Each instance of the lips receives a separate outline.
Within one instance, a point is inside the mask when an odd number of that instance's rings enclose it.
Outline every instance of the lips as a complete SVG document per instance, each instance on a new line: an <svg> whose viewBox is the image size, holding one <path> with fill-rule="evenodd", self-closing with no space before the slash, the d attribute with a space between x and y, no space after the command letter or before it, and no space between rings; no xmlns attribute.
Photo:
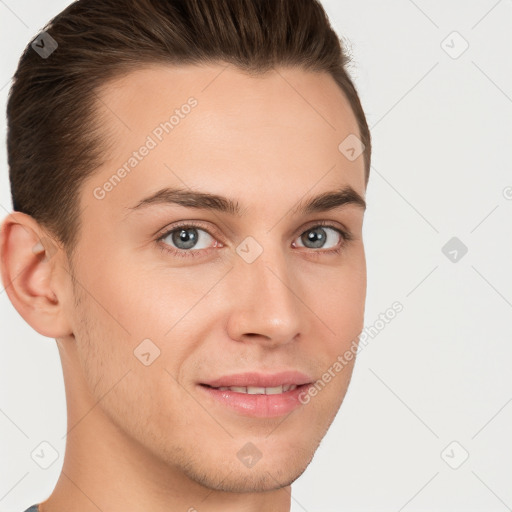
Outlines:
<svg viewBox="0 0 512 512"><path fill-rule="evenodd" d="M200 392L212 406L220 407L224 410L234 412L238 415L249 416L257 418L277 418L290 413L294 410L304 406L300 399L301 394L307 391L309 384L305 384L293 389L274 394L262 393L250 394L246 392L240 392L212 387L205 385L198 385Z"/></svg>
<svg viewBox="0 0 512 512"><path fill-rule="evenodd" d="M297 388L297 385L279 385L281 386L269 387L262 387L250 386L244 387L240 386L222 387L211 387L211 389L216 389L220 391L230 391L247 394L265 394L269 395L280 394L285 392L292 391Z"/></svg>
<svg viewBox="0 0 512 512"><path fill-rule="evenodd" d="M306 374L295 370L289 370L271 374L267 374L256 372L250 372L227 375L205 382L201 382L202 385L214 388L230 388L234 387L243 388L248 388L247 390L257 388L276 388L280 386L286 387L293 386L300 386L312 383L314 379Z"/></svg>
<svg viewBox="0 0 512 512"><path fill-rule="evenodd" d="M302 406L299 396L313 383L314 379L305 373L294 370L288 370L270 374L255 372L250 372L227 375L201 383L198 386L203 396L207 398L211 403L241 415L259 418L274 418L283 416Z"/></svg>

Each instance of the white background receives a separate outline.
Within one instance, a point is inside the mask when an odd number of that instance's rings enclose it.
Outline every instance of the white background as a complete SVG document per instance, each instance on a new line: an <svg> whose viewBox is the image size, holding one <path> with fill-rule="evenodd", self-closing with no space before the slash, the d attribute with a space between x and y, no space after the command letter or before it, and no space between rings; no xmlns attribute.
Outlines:
<svg viewBox="0 0 512 512"><path fill-rule="evenodd" d="M512 508L512 270L512 175L511 171L512 119L512 2L508 0L430 2L417 0L362 1L322 0L336 32L348 42L354 63L350 66L372 132L374 148L364 230L368 268L368 291L365 325L370 326L397 300L405 307L360 353L349 391L337 417L306 472L293 485L292 512L427 511L502 512ZM17 512L48 497L62 468L66 426L65 398L60 361L54 340L40 336L27 325L12 306L4 290L0 289L1 340L0 373L0 512ZM1 1L0 8L2 55L0 94L4 113L11 78L24 47L69 1ZM60 458L46 471L34 463L29 453L44 439L58 450ZM0 217L11 211L5 142L0 146ZM441 248L455 236L469 249L457 262L450 261ZM457 469L453 469L462 459L467 451L469 458ZM3 142L6 134L4 114L1 127ZM470 47L453 59L464 47L464 39Z"/></svg>

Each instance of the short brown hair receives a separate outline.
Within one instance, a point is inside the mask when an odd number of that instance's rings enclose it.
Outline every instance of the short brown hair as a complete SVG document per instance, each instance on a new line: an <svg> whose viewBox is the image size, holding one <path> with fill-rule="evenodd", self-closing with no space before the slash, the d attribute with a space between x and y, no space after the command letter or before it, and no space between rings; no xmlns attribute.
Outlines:
<svg viewBox="0 0 512 512"><path fill-rule="evenodd" d="M59 240L70 256L76 244L80 225L79 199L80 185L100 164L108 146L95 115L96 91L110 79L150 63L177 64L228 63L247 73L259 74L278 66L295 66L308 70L330 73L347 98L358 122L361 140L364 145L365 183L368 184L371 150L370 132L357 92L345 68L350 59L331 26L322 5L316 0L78 0L55 17L41 30L54 38L58 46L47 58L42 58L29 43L21 56L9 95L7 107L7 148L13 209L30 215Z"/></svg>

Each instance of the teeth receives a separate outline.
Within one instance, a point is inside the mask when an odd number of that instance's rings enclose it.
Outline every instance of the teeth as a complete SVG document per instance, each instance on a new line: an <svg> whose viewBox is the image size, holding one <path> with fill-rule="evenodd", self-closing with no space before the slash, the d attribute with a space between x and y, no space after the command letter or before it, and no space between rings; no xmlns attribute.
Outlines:
<svg viewBox="0 0 512 512"><path fill-rule="evenodd" d="M271 387L265 388L265 394L271 395L272 394L279 394L283 392L283 386L278 386L276 387Z"/></svg>
<svg viewBox="0 0 512 512"><path fill-rule="evenodd" d="M239 387L233 386L235 387L228 387L230 390L238 392L245 393L247 392L247 388L245 387Z"/></svg>
<svg viewBox="0 0 512 512"><path fill-rule="evenodd" d="M241 393L250 394L265 394L270 395L279 394L296 389L298 385L283 385L285 386L267 387L257 387L253 386L243 387L234 386L228 387L221 387L215 388L222 391L228 390Z"/></svg>
<svg viewBox="0 0 512 512"><path fill-rule="evenodd" d="M251 386L247 387L247 394L265 394L265 388L263 387L249 387Z"/></svg>

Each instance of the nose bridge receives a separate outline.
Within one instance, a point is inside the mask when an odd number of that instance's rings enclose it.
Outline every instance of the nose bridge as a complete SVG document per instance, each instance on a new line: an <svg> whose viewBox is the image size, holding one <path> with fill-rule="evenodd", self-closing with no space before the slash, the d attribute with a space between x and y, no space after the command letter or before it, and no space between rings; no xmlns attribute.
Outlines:
<svg viewBox="0 0 512 512"><path fill-rule="evenodd" d="M273 242L267 236L265 247L261 247L259 255L252 262L242 254L236 262L233 278L237 280L236 289L238 293L231 311L229 325L231 329L230 335L234 339L242 339L248 335L252 338L256 335L267 343L282 344L292 341L301 331L301 323L304 313L301 309L301 303L294 289L290 266L287 263L286 256L280 243ZM253 245L248 252L257 249Z"/></svg>

